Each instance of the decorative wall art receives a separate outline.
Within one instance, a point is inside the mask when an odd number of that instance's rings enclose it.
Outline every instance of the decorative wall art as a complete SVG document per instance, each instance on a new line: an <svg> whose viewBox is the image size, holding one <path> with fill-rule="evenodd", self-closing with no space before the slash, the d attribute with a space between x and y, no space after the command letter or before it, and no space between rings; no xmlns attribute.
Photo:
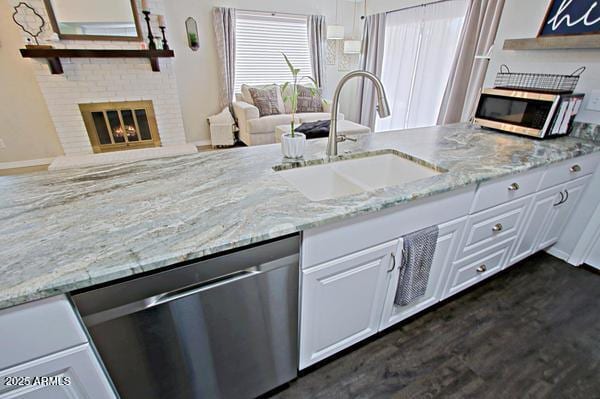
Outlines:
<svg viewBox="0 0 600 399"><path fill-rule="evenodd" d="M14 8L14 12L12 15L13 21L26 33L32 38L27 41L35 41L35 45L39 45L38 37L43 31L45 24L44 18L31 6L24 2L19 2Z"/></svg>
<svg viewBox="0 0 600 399"><path fill-rule="evenodd" d="M597 0L553 0L550 5L539 32L537 36L570 35L595 34L600 34L600 7Z"/></svg>

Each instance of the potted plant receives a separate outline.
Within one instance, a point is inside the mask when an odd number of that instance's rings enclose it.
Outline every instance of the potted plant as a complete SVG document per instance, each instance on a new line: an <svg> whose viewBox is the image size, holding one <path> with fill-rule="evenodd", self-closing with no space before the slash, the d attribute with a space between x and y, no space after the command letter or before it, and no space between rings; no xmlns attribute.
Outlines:
<svg viewBox="0 0 600 399"><path fill-rule="evenodd" d="M200 45L199 47L198 35L195 33L190 32L188 35L188 39L189 45L190 48L195 51L199 49Z"/></svg>
<svg viewBox="0 0 600 399"><path fill-rule="evenodd" d="M285 53L282 54L292 75L292 82L287 82L283 84L281 90L284 95L283 101L289 104L291 112L290 129L290 133L284 133L281 137L281 142L283 155L287 158L291 158L295 159L303 157L305 147L306 137L303 133L295 132L295 117L297 108L298 96L298 83L304 79L309 79L312 83L314 87L310 87L311 93L316 93L316 82L311 76L300 76L300 69L294 67ZM288 94L288 88L290 89Z"/></svg>

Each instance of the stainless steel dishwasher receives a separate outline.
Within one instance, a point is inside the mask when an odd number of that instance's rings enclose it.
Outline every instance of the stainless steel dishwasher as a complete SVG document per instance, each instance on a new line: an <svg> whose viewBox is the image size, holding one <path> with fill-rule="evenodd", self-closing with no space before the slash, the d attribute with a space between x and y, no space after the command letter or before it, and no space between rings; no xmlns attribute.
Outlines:
<svg viewBox="0 0 600 399"><path fill-rule="evenodd" d="M298 365L297 345L299 237L293 236L157 273L73 295L73 300L120 395L125 399L252 398L296 378Z"/></svg>

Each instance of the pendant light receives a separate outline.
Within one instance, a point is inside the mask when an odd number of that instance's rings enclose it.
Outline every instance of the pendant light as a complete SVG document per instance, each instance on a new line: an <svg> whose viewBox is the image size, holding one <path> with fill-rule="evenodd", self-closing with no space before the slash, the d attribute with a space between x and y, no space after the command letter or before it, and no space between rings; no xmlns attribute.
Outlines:
<svg viewBox="0 0 600 399"><path fill-rule="evenodd" d="M362 43L361 40L357 40L353 38L354 39L346 40L344 42L344 54L360 54L361 52ZM355 0L354 3L353 26L352 32L352 36L355 37L356 14L357 4L357 0Z"/></svg>
<svg viewBox="0 0 600 399"><path fill-rule="evenodd" d="M328 25L327 28L327 39L330 40L343 40L344 38L345 30L343 25L338 25L339 21L338 20L338 0L336 0L336 15L335 19L336 25Z"/></svg>

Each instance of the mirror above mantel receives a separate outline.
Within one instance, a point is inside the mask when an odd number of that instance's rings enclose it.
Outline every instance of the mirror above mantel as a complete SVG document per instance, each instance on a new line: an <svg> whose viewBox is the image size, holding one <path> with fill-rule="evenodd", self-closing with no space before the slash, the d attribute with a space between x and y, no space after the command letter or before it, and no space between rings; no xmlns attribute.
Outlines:
<svg viewBox="0 0 600 399"><path fill-rule="evenodd" d="M142 37L135 0L44 0L52 27L62 40L108 40L141 41Z"/></svg>

